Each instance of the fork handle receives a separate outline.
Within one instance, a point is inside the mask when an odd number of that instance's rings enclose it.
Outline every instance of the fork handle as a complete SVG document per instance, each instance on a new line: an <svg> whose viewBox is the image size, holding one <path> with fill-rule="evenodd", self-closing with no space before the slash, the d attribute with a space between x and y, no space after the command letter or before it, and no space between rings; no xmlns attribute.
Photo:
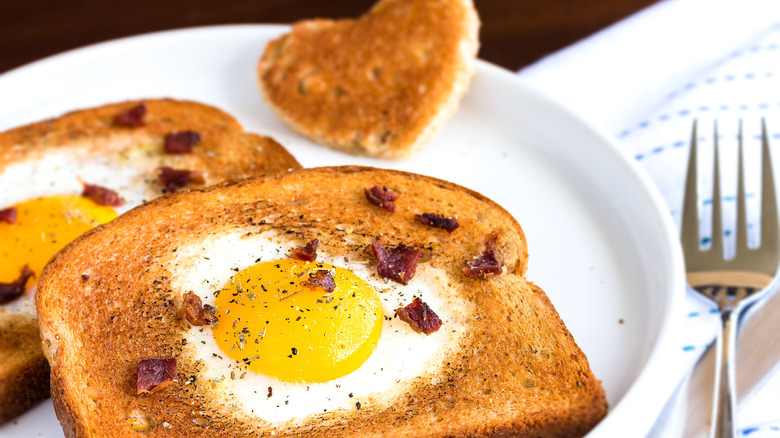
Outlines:
<svg viewBox="0 0 780 438"><path fill-rule="evenodd" d="M736 430L735 414L736 408L736 385L735 381L736 369L736 343L738 327L739 312L733 311L721 312L720 325L720 330L717 337L716 350L715 379L715 389L713 405L711 436L715 438L736 437Z"/></svg>

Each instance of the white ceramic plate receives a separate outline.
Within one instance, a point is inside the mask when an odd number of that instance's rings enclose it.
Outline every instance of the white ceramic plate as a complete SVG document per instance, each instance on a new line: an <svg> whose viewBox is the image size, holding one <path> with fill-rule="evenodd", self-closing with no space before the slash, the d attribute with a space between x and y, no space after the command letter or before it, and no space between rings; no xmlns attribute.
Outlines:
<svg viewBox="0 0 780 438"><path fill-rule="evenodd" d="M673 312L684 295L682 265L673 226L664 205L647 179L611 139L528 87L509 72L480 61L475 78L456 115L423 151L407 161L390 162L350 156L314 145L284 127L259 98L254 69L266 43L288 27L251 25L198 28L152 34L109 42L58 55L0 75L0 130L81 108L134 98L170 97L192 99L217 106L236 116L248 130L272 136L289 149L304 166L355 164L396 168L446 179L478 191L503 205L522 224L530 246L529 278L546 291L605 386L611 408L608 417L590 434L594 436L644 435L671 390L665 390L663 351L669 340ZM63 436L49 401L0 430L0 436Z"/></svg>

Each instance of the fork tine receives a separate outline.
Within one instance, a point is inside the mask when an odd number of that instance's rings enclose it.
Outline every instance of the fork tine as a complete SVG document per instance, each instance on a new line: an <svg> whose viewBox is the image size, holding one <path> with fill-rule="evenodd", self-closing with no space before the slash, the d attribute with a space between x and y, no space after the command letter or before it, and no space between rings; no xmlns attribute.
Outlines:
<svg viewBox="0 0 780 438"><path fill-rule="evenodd" d="M697 141L697 121L694 121L690 145L688 165L685 187L681 225L681 242L687 265L691 264L692 255L699 252L700 242L698 222L697 157L698 142Z"/></svg>
<svg viewBox="0 0 780 438"><path fill-rule="evenodd" d="M737 152L738 156L737 179L737 194L736 245L737 256L748 250L747 224L746 197L744 181L743 138L743 131L742 120L740 120L738 131L738 148Z"/></svg>
<svg viewBox="0 0 780 438"><path fill-rule="evenodd" d="M712 217L713 219L712 225L710 253L723 258L724 251L723 242L722 209L722 204L720 184L719 145L717 125L717 120L714 124L713 140L714 146L713 157L714 155L713 173Z"/></svg>
<svg viewBox="0 0 780 438"><path fill-rule="evenodd" d="M765 120L762 119L762 185L761 246L769 248L778 248L778 215L775 186L771 157ZM776 260L773 268L776 268Z"/></svg>

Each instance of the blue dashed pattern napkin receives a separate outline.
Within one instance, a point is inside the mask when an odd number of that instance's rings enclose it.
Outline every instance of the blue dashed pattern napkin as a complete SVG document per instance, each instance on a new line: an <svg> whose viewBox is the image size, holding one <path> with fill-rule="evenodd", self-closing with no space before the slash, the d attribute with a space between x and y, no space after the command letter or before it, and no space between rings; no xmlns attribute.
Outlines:
<svg viewBox="0 0 780 438"><path fill-rule="evenodd" d="M737 138L741 119L747 173L748 238L751 246L758 245L759 176L755 171L760 161L761 118L766 120L776 169L780 169L780 0L665 0L543 60L518 72L525 81L581 115L585 119L613 134L648 172L667 202L670 213L679 226L687 161L693 123L697 120L699 144L712 147L716 120L721 163L726 253L734 253ZM690 369L713 338L717 329L717 314L712 305L689 290L678 356L668 358L680 362L680 376ZM740 434L753 437L780 437L780 372L775 372L760 389L739 407ZM700 157L701 193L711 193L712 185L705 169L712 169L712 155L701 153ZM712 230L703 224L703 245L707 244ZM703 217L708 217L712 199L705 199ZM653 432L658 436L669 436L660 425Z"/></svg>

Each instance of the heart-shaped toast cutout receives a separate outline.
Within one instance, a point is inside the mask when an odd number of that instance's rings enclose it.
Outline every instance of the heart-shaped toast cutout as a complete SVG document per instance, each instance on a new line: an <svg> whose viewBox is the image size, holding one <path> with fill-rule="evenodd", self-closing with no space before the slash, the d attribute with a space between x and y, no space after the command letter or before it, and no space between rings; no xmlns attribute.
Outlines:
<svg viewBox="0 0 780 438"><path fill-rule="evenodd" d="M291 32L269 43L259 63L257 72L263 97L280 118L291 127L316 142L351 153L386 158L404 158L423 146L454 112L472 77L478 46L479 20L471 0L383 0L358 19L329 20L317 19L295 23Z"/></svg>

